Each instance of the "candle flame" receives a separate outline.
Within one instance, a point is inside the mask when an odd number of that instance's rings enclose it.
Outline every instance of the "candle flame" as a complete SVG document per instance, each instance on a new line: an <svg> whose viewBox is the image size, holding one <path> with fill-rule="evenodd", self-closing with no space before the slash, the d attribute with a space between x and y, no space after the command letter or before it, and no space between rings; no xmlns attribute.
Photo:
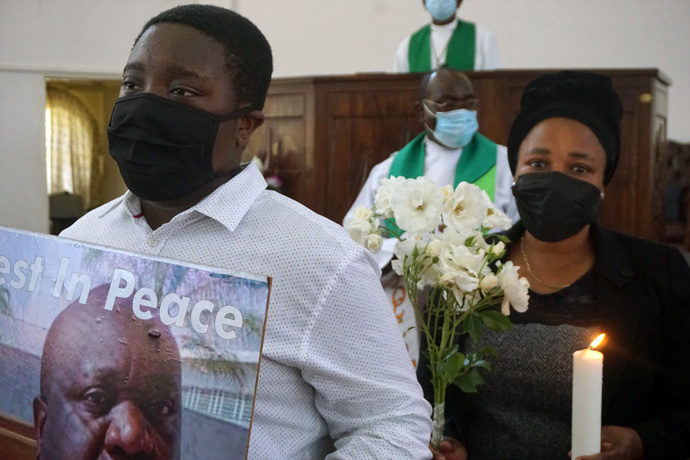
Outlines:
<svg viewBox="0 0 690 460"><path fill-rule="evenodd" d="M588 348L590 349L594 349L601 343L604 338L606 334L605 333L601 333L594 341L592 341Z"/></svg>

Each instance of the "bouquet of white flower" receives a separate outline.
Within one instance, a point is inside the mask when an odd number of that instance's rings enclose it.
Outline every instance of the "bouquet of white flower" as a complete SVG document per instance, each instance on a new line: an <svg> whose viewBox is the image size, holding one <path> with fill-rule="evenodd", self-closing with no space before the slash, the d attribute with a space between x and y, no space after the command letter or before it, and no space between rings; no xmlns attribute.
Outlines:
<svg viewBox="0 0 690 460"><path fill-rule="evenodd" d="M415 311L417 323L426 339L426 357L432 376L434 395L432 446L436 449L443 438L445 396L447 387L452 384L467 392L475 392L484 381L480 369L491 369L486 355L496 356L489 346L464 354L459 350L456 339L459 334L467 333L474 344L481 335L483 325L493 330L511 330L512 326L508 317L511 305L516 311L525 312L528 304L528 281L518 276L518 267L509 262L503 264L499 261L505 254L505 237L496 235L491 244L484 237L492 230L510 228L511 220L493 204L486 193L475 185L462 182L454 189L449 185L442 188L427 178L410 179L393 177L383 180L378 188L373 209L358 207L345 226L352 238L373 252L379 252L384 237L398 238L392 267L398 275L403 276L410 301ZM419 305L419 290L428 292L426 305Z"/></svg>

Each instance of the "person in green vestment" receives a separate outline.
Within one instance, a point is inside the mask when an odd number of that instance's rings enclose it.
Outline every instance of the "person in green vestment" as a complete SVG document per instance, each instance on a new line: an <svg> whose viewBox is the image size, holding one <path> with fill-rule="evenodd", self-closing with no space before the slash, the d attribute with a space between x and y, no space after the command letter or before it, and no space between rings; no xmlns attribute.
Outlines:
<svg viewBox="0 0 690 460"><path fill-rule="evenodd" d="M459 19L456 14L463 0L422 0L424 7L431 16L432 21L404 39L399 45L394 62L394 71L402 73L407 72L427 72L443 64L458 70L493 70L500 67L497 42L495 34L483 25Z"/></svg>
<svg viewBox="0 0 690 460"><path fill-rule="evenodd" d="M420 83L419 99L415 106L425 130L401 149L373 168L359 194L345 218L344 222L355 213L355 209L359 206L371 208L374 204L377 189L382 179L393 176L412 178L424 176L433 180L441 186L449 184L456 186L463 181L476 184L486 192L499 209L507 214L513 222L518 220L518 212L511 189L513 178L508 161L506 147L494 143L478 132L477 109L479 103L475 96L472 84L464 73L444 65L425 76ZM382 283L394 307L404 333L408 328L405 318L415 316L408 301L403 300L404 283L386 268L392 259L396 238L385 238L380 252L372 254L384 272ZM411 359L416 363L418 352L418 337L405 333L405 337Z"/></svg>
<svg viewBox="0 0 690 460"><path fill-rule="evenodd" d="M397 152L390 155L387 159L373 167L364 185L345 217L344 222L353 215L358 206L372 207L378 186L383 178L394 176L403 176L409 178L424 176L433 180L441 186L449 184L456 186L463 181L476 184L485 190L497 207L508 215L513 222L517 221L518 214L511 188L514 180L507 160L507 148L494 143L478 132L477 110L479 103L475 96L471 81L465 74L447 66L442 66L424 76L420 84L418 100L415 106L425 130ZM383 269L391 259L395 240L385 241L382 250L374 255Z"/></svg>

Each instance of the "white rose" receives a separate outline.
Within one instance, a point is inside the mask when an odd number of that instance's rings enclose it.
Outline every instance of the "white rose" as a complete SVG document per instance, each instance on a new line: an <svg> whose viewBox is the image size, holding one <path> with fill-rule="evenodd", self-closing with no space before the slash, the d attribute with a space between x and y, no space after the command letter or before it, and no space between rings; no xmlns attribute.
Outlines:
<svg viewBox="0 0 690 460"><path fill-rule="evenodd" d="M370 208L363 206L359 205L361 206L357 206L354 213L354 217L360 219L365 220L369 220L373 217L373 212Z"/></svg>
<svg viewBox="0 0 690 460"><path fill-rule="evenodd" d="M503 241L500 241L496 244L495 244L491 250L494 255L498 255L502 253L505 249L505 245Z"/></svg>
<svg viewBox="0 0 690 460"><path fill-rule="evenodd" d="M423 240L415 238L407 238L398 242L395 246L394 251L394 255L403 262L405 260L405 256L411 257L412 253L416 247L420 253L422 253L426 244Z"/></svg>
<svg viewBox="0 0 690 460"><path fill-rule="evenodd" d="M444 285L450 286L450 285L454 284L455 279L455 275L454 273L446 272L440 278L440 283Z"/></svg>
<svg viewBox="0 0 690 460"><path fill-rule="evenodd" d="M391 266L395 273L399 275L399 276L403 276L404 273L403 268L403 263L400 259L395 259L391 261Z"/></svg>
<svg viewBox="0 0 690 460"><path fill-rule="evenodd" d="M444 186L441 189L443 196L444 213L450 212L452 206L454 191L453 185L448 184Z"/></svg>
<svg viewBox="0 0 690 460"><path fill-rule="evenodd" d="M382 179L378 188L377 189L374 202L377 213L381 215L385 218L393 217L393 211L391 207L391 198L395 193L396 187L406 179L403 177L391 177Z"/></svg>
<svg viewBox="0 0 690 460"><path fill-rule="evenodd" d="M366 241L368 237L375 229L372 225L368 220L359 219L355 217L350 217L352 218L347 219L344 226L350 236L354 241L363 246L366 246Z"/></svg>
<svg viewBox="0 0 690 460"><path fill-rule="evenodd" d="M402 275L404 271L405 266L415 265L415 273L417 273L417 285L420 290L427 285L434 285L438 282L439 274L437 264L432 263L432 257L426 252L427 242L421 238L414 237L412 238L404 238L397 243L394 249L395 258L392 263L392 267L398 275ZM416 248L417 253L416 257L412 257Z"/></svg>
<svg viewBox="0 0 690 460"><path fill-rule="evenodd" d="M487 204L482 194L483 192L478 186L465 182L461 182L456 188L453 197L453 203L451 208L448 213L447 225L456 229L467 228L479 228L483 221L487 211Z"/></svg>
<svg viewBox="0 0 690 460"><path fill-rule="evenodd" d="M442 248L442 243L440 239L434 238L436 239L433 239L427 244L426 249L427 254L432 258L440 256Z"/></svg>
<svg viewBox="0 0 690 460"><path fill-rule="evenodd" d="M494 288L498 283L498 278L494 274L490 274L486 276L480 281L480 286L483 291L487 292Z"/></svg>
<svg viewBox="0 0 690 460"><path fill-rule="evenodd" d="M440 221L440 217L442 213L443 197L440 187L431 180L423 177L415 179L407 179L396 188L396 194L391 197L391 204L397 225L411 235L421 235L436 229Z"/></svg>
<svg viewBox="0 0 690 460"><path fill-rule="evenodd" d="M468 247L464 244L468 239L474 238L475 242L479 240L483 241L481 234L477 234L472 231L462 232L451 231L449 232L444 232L442 240L442 249L440 257L441 272L454 271L467 271L476 277L485 264L485 254L481 247L472 246Z"/></svg>
<svg viewBox="0 0 690 460"><path fill-rule="evenodd" d="M375 233L368 235L366 242L366 247L373 253L377 253L381 250L383 240L381 236Z"/></svg>
<svg viewBox="0 0 690 460"><path fill-rule="evenodd" d="M445 250L451 247L460 246L468 247L464 244L468 241L471 246L484 251L488 250L490 246L485 241L481 232L475 229L467 228L456 229L454 228L446 228L442 234L441 238L444 250Z"/></svg>
<svg viewBox="0 0 690 460"><path fill-rule="evenodd" d="M463 270L449 270L442 273L439 278L443 284L452 286L454 290L457 289L457 292L454 291L458 302L462 302L462 297L468 292L475 290L478 286L479 280L475 273L473 273Z"/></svg>
<svg viewBox="0 0 690 460"><path fill-rule="evenodd" d="M528 289L518 276L518 268L511 261L507 261L501 268L497 275L499 284L504 292L504 300L501 309L504 314L509 315L511 305L517 312L522 312L526 311L528 307L529 295Z"/></svg>
<svg viewBox="0 0 690 460"><path fill-rule="evenodd" d="M491 203L489 207L487 208L486 215L482 223L482 226L488 229L496 229L507 230L512 226L512 222L510 218L503 212Z"/></svg>
<svg viewBox="0 0 690 460"><path fill-rule="evenodd" d="M454 289L456 288L463 292L462 294L468 293L477 289L479 281L476 273L473 273L465 271L461 271L456 273ZM461 302L461 298L458 298L459 291L455 293L459 303Z"/></svg>

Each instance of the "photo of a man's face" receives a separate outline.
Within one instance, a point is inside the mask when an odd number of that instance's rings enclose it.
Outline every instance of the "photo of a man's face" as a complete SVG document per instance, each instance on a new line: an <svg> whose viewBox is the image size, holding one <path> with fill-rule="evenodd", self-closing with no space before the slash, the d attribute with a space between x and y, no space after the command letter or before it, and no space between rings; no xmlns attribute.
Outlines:
<svg viewBox="0 0 690 460"><path fill-rule="evenodd" d="M155 318L145 321L136 317L123 300L110 311L102 310L107 290L97 288L89 294L89 305L72 304L58 316L48 331L41 363L40 395L34 400L34 420L40 460L152 459L163 460L179 458L181 414L181 363L178 347L168 327Z"/></svg>
<svg viewBox="0 0 690 460"><path fill-rule="evenodd" d="M16 232L0 227L0 460L117 460L121 459L178 460L239 460L247 457L270 290L270 277L210 267L185 265L172 261L77 243L40 234Z"/></svg>

